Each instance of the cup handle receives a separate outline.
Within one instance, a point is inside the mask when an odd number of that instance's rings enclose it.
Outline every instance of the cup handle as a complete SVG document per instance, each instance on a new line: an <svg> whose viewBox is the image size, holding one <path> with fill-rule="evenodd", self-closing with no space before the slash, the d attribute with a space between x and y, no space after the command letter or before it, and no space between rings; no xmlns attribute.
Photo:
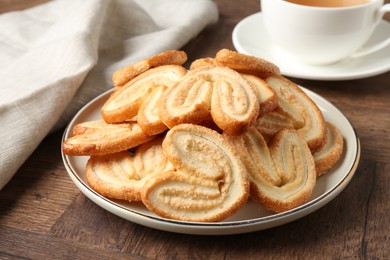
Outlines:
<svg viewBox="0 0 390 260"><path fill-rule="evenodd" d="M383 41L378 43L371 46L366 47L362 48L355 53L350 57L354 58L358 58L363 56L368 55L375 52L380 50L390 45L390 38L388 38ZM376 14L378 18L377 17L377 22L378 24L386 12L390 12L390 4L385 4L387 5L384 5L379 9L377 14Z"/></svg>

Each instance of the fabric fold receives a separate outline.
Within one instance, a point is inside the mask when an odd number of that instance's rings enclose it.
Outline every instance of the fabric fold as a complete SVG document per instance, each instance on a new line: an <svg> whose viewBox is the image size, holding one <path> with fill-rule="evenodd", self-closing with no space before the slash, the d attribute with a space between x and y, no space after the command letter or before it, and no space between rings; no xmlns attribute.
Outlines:
<svg viewBox="0 0 390 260"><path fill-rule="evenodd" d="M150 0L135 1L125 0L75 0L71 1L57 0L27 10L0 15L0 101L0 139L2 144L0 150L0 189L6 184L48 133L65 126L78 110L93 98L112 87L111 78L113 71L160 52L170 49L179 49L209 24L218 21L218 12L214 2L207 0L168 0L164 1Z"/></svg>

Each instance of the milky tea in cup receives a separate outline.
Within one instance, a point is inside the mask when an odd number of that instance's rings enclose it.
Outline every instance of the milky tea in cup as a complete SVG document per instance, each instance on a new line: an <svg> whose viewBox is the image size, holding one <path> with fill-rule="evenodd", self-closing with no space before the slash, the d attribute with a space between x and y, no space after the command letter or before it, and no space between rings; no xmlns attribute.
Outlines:
<svg viewBox="0 0 390 260"><path fill-rule="evenodd" d="M362 55L374 52L386 46L390 40L368 47L362 47L370 37L381 20L385 12L390 12L390 4L383 5L385 0L260 0L262 14L267 32L279 54L289 56L308 64L322 65L331 64L342 60L348 57Z"/></svg>
<svg viewBox="0 0 390 260"><path fill-rule="evenodd" d="M370 0L285 0L288 2L294 3L296 4L309 6L324 7L344 7L360 5L370 2Z"/></svg>

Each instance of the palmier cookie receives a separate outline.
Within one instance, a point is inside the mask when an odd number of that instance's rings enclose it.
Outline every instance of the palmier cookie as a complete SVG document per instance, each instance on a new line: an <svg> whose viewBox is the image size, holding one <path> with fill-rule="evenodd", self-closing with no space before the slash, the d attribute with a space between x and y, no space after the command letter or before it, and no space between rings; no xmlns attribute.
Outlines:
<svg viewBox="0 0 390 260"><path fill-rule="evenodd" d="M63 142L63 152L68 155L77 156L87 155L91 156L98 155L103 155L123 151L135 147L154 138L146 134L145 134L136 122L123 123L119 124L108 124L101 120L91 121L81 123L75 126L73 130L74 135Z"/></svg>
<svg viewBox="0 0 390 260"><path fill-rule="evenodd" d="M259 113L259 117L268 113L274 110L277 106L277 98L275 93L268 85L264 80L254 75L247 74L241 73L241 75L251 83L259 101L260 109ZM191 65L189 69L194 70L206 67L214 66L218 65L217 61L212 58L202 58L195 60Z"/></svg>
<svg viewBox="0 0 390 260"><path fill-rule="evenodd" d="M325 139L326 132L325 121L321 112L318 107L314 102L302 89L292 82L284 77L279 75L274 75L266 78L266 81L270 87L274 90L278 99L278 107L276 110L293 120L294 126L307 142L310 149L314 150L322 145Z"/></svg>
<svg viewBox="0 0 390 260"><path fill-rule="evenodd" d="M151 141L141 145L137 148L134 155L129 154L127 151L111 154L99 156L91 156L87 163L86 170L86 176L88 183L95 191L108 198L120 199L130 201L141 201L141 190L145 182L148 178L152 178L154 174L161 173L169 170L173 170L173 166L162 153L162 138L156 138Z"/></svg>
<svg viewBox="0 0 390 260"><path fill-rule="evenodd" d="M329 172L341 157L343 150L344 143L342 134L338 128L329 122L326 122L327 132L325 142L323 146L318 150L313 153L314 158L316 167L317 177Z"/></svg>
<svg viewBox="0 0 390 260"><path fill-rule="evenodd" d="M295 129L284 129L276 133L272 138L268 146L261 134L253 127L251 127L239 137L234 137L233 143L240 149L241 155L250 175L251 185L251 196L262 205L266 208L275 212L281 212L289 210L304 204L310 197L315 186L316 180L316 172L313 157L310 150L305 142Z"/></svg>
<svg viewBox="0 0 390 260"><path fill-rule="evenodd" d="M218 65L226 66L235 70L242 73L249 74L257 76L261 78L265 78L271 75L280 74L279 68L274 64L266 60L257 57L244 54L240 53L230 50L226 49L221 49L223 50L218 51L215 57L215 59Z"/></svg>
<svg viewBox="0 0 390 260"><path fill-rule="evenodd" d="M234 147L215 131L198 125L182 124L169 130L163 144L164 153L178 171L171 171L159 174L147 180L142 190L142 200L148 209L163 217L177 220L206 222L222 220L234 213L246 203L249 193L249 183L247 171Z"/></svg>
<svg viewBox="0 0 390 260"><path fill-rule="evenodd" d="M187 73L184 67L177 65L166 65L154 68L147 71L138 76L129 82L123 87L116 90L105 103L102 108L101 113L104 120L109 123L114 123L123 122L137 115L138 112L147 95L159 86L165 86L169 88L173 86Z"/></svg>
<svg viewBox="0 0 390 260"><path fill-rule="evenodd" d="M136 63L124 68L118 70L113 73L112 80L115 87L119 87L123 86L131 80L142 73L152 68L164 65L181 65L185 63L187 59L187 56L185 52L176 50L170 50L163 52Z"/></svg>
<svg viewBox="0 0 390 260"><path fill-rule="evenodd" d="M163 96L158 105L160 118L169 128L184 123L188 123L197 124L209 118L210 113L213 120L220 129L230 134L237 134L250 125L254 123L259 113L259 107L256 95L250 83L237 72L226 67L214 66L209 67L204 67L191 71L184 77L180 81L177 85L165 91Z"/></svg>

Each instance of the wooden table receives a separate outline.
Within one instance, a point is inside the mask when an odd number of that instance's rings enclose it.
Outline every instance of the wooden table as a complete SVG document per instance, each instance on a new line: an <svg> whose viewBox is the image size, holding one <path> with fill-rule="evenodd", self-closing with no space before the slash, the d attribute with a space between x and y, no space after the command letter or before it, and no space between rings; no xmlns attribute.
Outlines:
<svg viewBox="0 0 390 260"><path fill-rule="evenodd" d="M125 220L110 213L96 205L81 193L69 178L61 158L61 139L63 130L47 136L4 189L0 191L0 258L30 258L34 259L53 258L143 258L184 259L194 258L205 259L255 259L259 258L276 259L350 258L390 259L390 227L389 223L390 205L390 105L390 72L380 75L363 79L343 81L314 81L296 78L291 80L318 93L338 107L351 121L361 141L362 150L361 161L354 177L344 191L327 205L315 212L294 222L270 229L246 234L218 236L200 236L171 233L148 228ZM218 49L225 48L233 49L231 34L234 27L244 17L259 11L259 2L255 0L239 1L216 0L221 14L218 23L206 29L184 47L190 60L207 56L213 56ZM43 1L4 1L0 4L2 12L29 6Z"/></svg>

